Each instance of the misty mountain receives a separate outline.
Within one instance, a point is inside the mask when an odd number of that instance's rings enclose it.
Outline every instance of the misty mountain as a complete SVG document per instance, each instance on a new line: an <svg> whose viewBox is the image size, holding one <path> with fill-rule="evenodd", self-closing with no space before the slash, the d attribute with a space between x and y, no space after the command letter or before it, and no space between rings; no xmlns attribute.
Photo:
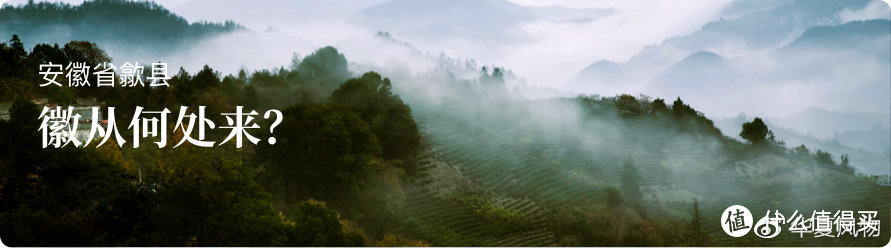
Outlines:
<svg viewBox="0 0 891 248"><path fill-rule="evenodd" d="M234 22L215 23L201 22L190 23L154 2L135 2L119 0L98 0L96 1L87 1L80 5L75 6L45 2L33 3L17 6L4 6L0 14L0 35L5 37L15 34L22 36L27 47L39 43L64 43L71 40L90 40L101 44L119 44L121 49L152 49L158 52L164 52L215 35L245 29Z"/></svg>
<svg viewBox="0 0 891 248"><path fill-rule="evenodd" d="M888 111L891 74L887 69L891 64L891 20L870 20L866 21L854 21L832 26L816 26L809 28L783 46L756 53L731 56L707 50L692 53L663 69L658 69L659 60L654 57L635 58L624 64L602 61L593 64L578 74L574 80L592 82L591 78L600 78L613 84L600 84L594 89L619 89L638 80L644 82L643 93L656 97L672 98L678 96L701 108L706 113L719 116L731 112L759 113L762 117L767 116L779 127L778 136L788 137L789 145L804 144L839 153L856 153L855 160L866 171L875 171L887 167L887 160L882 157L889 148L887 140L891 115ZM658 52L663 58L677 55L679 51L669 49ZM659 70L650 78L640 75ZM835 143L822 141L831 135ZM643 59L635 66L635 59ZM735 136L739 131L727 133ZM805 138L809 135L821 138ZM657 51L650 47L649 51Z"/></svg>
<svg viewBox="0 0 891 248"><path fill-rule="evenodd" d="M723 106L706 106L705 112L718 115L729 112L753 112L776 116L788 115L812 107L850 112L863 112L889 115L887 108L881 107L889 105L889 92L881 89L887 89L891 80L891 72L880 68L891 66L891 57L884 56L891 53L891 21L885 20L866 21L855 21L833 27L814 27L789 45L776 50L758 54L728 58L709 52L699 52L691 55L659 73L644 87L644 93L662 97L687 96L695 105L718 101L728 103ZM775 112L774 104L783 104L796 110L792 112ZM799 101L791 101L786 96L786 91L794 89ZM828 133L845 130L827 129L819 133ZM759 102L750 103L751 96L758 96ZM735 92L728 96L727 92Z"/></svg>
<svg viewBox="0 0 891 248"><path fill-rule="evenodd" d="M777 50L778 53L791 54L797 52L806 52L813 49L822 50L850 50L861 53L867 56L875 56L876 60L888 59L888 54L891 54L891 47L887 44L890 25L888 20L870 20L868 21L853 21L842 25L834 26L819 26L808 29L791 43Z"/></svg>
<svg viewBox="0 0 891 248"><path fill-rule="evenodd" d="M891 137L891 129L878 125L872 127L867 129L860 129L847 131L833 135L832 139L837 140L841 143L852 147L871 151L882 152L882 148L885 152L891 150L891 141L885 137Z"/></svg>
<svg viewBox="0 0 891 248"><path fill-rule="evenodd" d="M227 73L236 73L241 69L269 68L289 63L295 52L307 53L318 47L310 42L279 30L268 28L259 31L251 30L230 20L220 23L202 21L191 22L156 3L118 0L96 0L73 6L68 4L43 2L4 7L0 13L0 35L7 37L17 34L22 37L25 47L29 49L38 43L65 43L72 40L88 40L96 43L118 62L139 62L143 64L158 61L167 62L171 68L199 69L209 61L218 61L217 69Z"/></svg>
<svg viewBox="0 0 891 248"><path fill-rule="evenodd" d="M569 80L572 82L582 82L594 78L605 81L612 82L618 81L624 73L622 65L612 61L604 60L600 60L584 68L580 71L574 76Z"/></svg>
<svg viewBox="0 0 891 248"><path fill-rule="evenodd" d="M754 12L735 18L718 20L704 25L701 30L693 34L690 40L676 41L681 47L685 45L692 48L697 46L701 48L718 47L734 41L739 42L738 46L742 46L743 51L757 51L774 48L796 37L803 30L816 26L837 25L843 23L835 16L844 9L862 9L871 1L867 0L843 1L809 1L795 0L767 10ZM729 5L724 11L732 13L743 4ZM771 7L773 4L760 1L750 1L759 4L766 4Z"/></svg>
<svg viewBox="0 0 891 248"><path fill-rule="evenodd" d="M887 115L870 113L856 113L832 111L816 108L807 108L809 109L780 118L776 118L775 121L778 125L785 127L792 127L805 133L818 137L828 137L833 135L837 132L842 133L857 130L862 130L871 129L876 126L883 127L887 127L891 126L891 121ZM887 142L888 140L881 137L873 137L883 139Z"/></svg>
<svg viewBox="0 0 891 248"><path fill-rule="evenodd" d="M727 59L713 52L701 51L696 53L692 54L656 76L648 86L648 90L652 92L688 92L701 91L707 88L714 90L720 90L727 82L728 78L733 79L732 75L727 75L728 63ZM698 80L689 80L693 78Z"/></svg>
<svg viewBox="0 0 891 248"><path fill-rule="evenodd" d="M699 52L691 55L661 72L646 85L644 93L662 97L687 96L687 100L702 107L706 113L717 115L731 111L753 113L770 116L781 127L818 137L825 137L838 133L843 134L850 131L857 133L865 132L879 135L854 143L843 135L837 138L849 146L879 152L887 150L887 136L882 134L888 131L891 115L888 111L891 74L887 69L891 64L891 47L891 21L886 20L852 21L843 25L828 27L813 27L788 45L773 51L760 54L728 58L709 52ZM777 105L797 110L790 112L776 112ZM724 107L712 104L720 101ZM872 132L877 125L880 132Z"/></svg>
<svg viewBox="0 0 891 248"><path fill-rule="evenodd" d="M667 68L698 51L710 51L727 56L736 56L767 51L782 47L795 40L803 31L816 26L838 25L842 23L838 15L840 11L852 9L861 9L867 6L870 0L842 1L821 1L817 3L813 1L773 1L746 0L733 2L722 11L723 18L708 23L693 33L669 38L656 45L647 46L627 61L621 62L613 61L622 66L624 73L617 77L597 77L598 66L593 64L579 72L570 80L566 82L566 86L577 90L606 89L622 89L615 84L619 81L624 85L643 85Z"/></svg>
<svg viewBox="0 0 891 248"><path fill-rule="evenodd" d="M853 165L861 172L872 174L883 174L888 173L888 166L891 162L891 143L888 139L891 135L891 130L887 126L877 125L867 128L848 131L828 136L820 136L804 133L795 129L788 128L787 118L769 119L764 120L776 136L784 141L787 147L796 147L800 145L804 145L813 150L819 149L837 154L848 154ZM714 124L722 130L725 135L732 137L737 137L741 130L741 125L751 119L743 113L735 117L715 119ZM841 114L823 110L811 109L804 112L822 112L827 114L842 115L850 118L855 114ZM843 119L836 116L824 116L827 121L824 125L833 125L833 123ZM820 121L814 120L810 126L819 125ZM851 118L852 122L863 118ZM811 117L818 116L803 114Z"/></svg>
<svg viewBox="0 0 891 248"><path fill-rule="evenodd" d="M446 70L419 75L403 74L393 76L394 87L412 108L413 115L430 146L422 155L423 173L414 190L407 194L407 212L420 211L419 220L440 225L462 238L433 241L461 246L476 237L486 240L503 240L506 245L552 245L556 243L585 244L585 235L569 236L564 228L550 228L534 222L529 226L536 234L530 237L508 232L501 238L492 238L495 227L479 227L469 230L465 227L479 220L477 216L463 214L447 201L439 203L453 192L478 192L520 209L536 209L525 213L535 216L542 213L557 213L556 222L567 212L563 206L601 204L605 201L588 201L601 185L623 185L623 163L638 167L643 179L641 188L648 204L670 210L661 216L687 216L679 202L691 202L695 199L717 199L719 209L713 209L709 216L718 215L728 202L749 200L774 207L788 207L812 204L799 201L810 196L824 197L841 194L837 189L808 191L822 187L802 187L811 184L850 182L850 178L809 161L813 154L793 155L784 150L771 154L737 157L742 151L723 153L749 145L723 136L736 137L736 133L721 132L711 128L712 122L679 100L669 107L629 96L564 98L529 100L473 91L474 81L455 80ZM859 168L888 162L878 154L856 149L809 145L813 151L832 149L831 159L837 162L842 153L851 155L851 164ZM702 52L688 58L689 64L726 61L714 53ZM802 241L797 235L786 239L758 240L770 244ZM863 173L888 173L881 167L871 167ZM771 129L783 140L788 133L771 125ZM740 239L721 239L719 243L735 243ZM735 127L752 119L741 117ZM439 217L444 215L456 218L442 221ZM674 129L675 123L683 123L684 128ZM857 198L867 196L854 192Z"/></svg>

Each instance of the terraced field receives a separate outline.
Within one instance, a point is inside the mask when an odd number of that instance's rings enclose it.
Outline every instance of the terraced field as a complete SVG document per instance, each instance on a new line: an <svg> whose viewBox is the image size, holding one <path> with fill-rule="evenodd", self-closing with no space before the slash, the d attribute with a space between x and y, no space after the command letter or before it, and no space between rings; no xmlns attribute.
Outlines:
<svg viewBox="0 0 891 248"><path fill-rule="evenodd" d="M714 138L693 136L631 118L619 118L605 114L591 120L579 119L580 125L565 126L558 120L539 120L535 116L546 116L527 106L525 112L495 113L476 110L471 103L454 102L441 105L426 105L424 100L412 105L412 113L424 137L425 149L419 162L420 172L407 187L405 214L436 230L432 244L444 246L549 246L561 244L561 238L553 229L553 219L559 209L589 200L599 200L605 187L621 185L623 162L630 161L637 167L645 204L656 206L652 211L684 219L691 218L689 207L694 199L700 199L706 231L718 245L760 244L765 245L827 245L819 240L803 240L796 235L783 235L767 241L753 236L745 239L734 239L724 234L718 222L723 209L732 204L743 204L758 212L776 208L806 211L820 207L843 209L850 206L836 201L861 201L869 197L891 197L891 189L860 183L842 190L799 190L790 185L812 185L816 179L832 181L834 175L850 181L853 177L825 169L803 169L792 165L784 159L769 156L747 162L728 162L721 144ZM445 196L453 192L474 192L491 201L493 207L515 212L528 217L528 223L520 227L503 225L489 219L476 208L450 201ZM879 204L856 207L863 209L880 210L880 216L889 216L889 201L874 200ZM889 221L882 224L883 235L887 235ZM850 244L873 244L860 240Z"/></svg>
<svg viewBox="0 0 891 248"><path fill-rule="evenodd" d="M519 125L515 122L494 120L480 116L465 119L466 113L444 111L440 108L413 107L413 115L426 139L428 147L420 161L420 173L407 194L406 212L429 224L452 231L457 237L449 244L435 244L442 245L540 246L558 245L556 238L549 228L549 217L557 207L570 205L586 198L592 198L606 185L619 185L622 163L630 158L640 170L643 186L667 185L678 179L661 163L668 160L684 163L716 163L718 159L702 153L683 153L668 149L656 149L652 147L701 147L694 138L656 133L634 132L622 133L622 136L591 140L561 130L532 125ZM473 214L473 210L443 200L441 195L457 190L484 192L504 208L518 210L532 218L527 229L509 230Z"/></svg>

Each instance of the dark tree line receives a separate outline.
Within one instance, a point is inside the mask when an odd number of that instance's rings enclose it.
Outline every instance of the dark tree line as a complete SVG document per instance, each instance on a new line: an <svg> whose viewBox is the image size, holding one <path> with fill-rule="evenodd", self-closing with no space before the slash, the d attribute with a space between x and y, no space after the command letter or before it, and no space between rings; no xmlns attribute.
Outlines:
<svg viewBox="0 0 891 248"><path fill-rule="evenodd" d="M0 187L0 234L6 244L17 246L122 246L145 245L176 246L361 246L388 237L407 242L415 241L392 235L396 214L398 181L414 168L414 158L420 136L407 106L391 90L389 80L372 71L352 80L344 56L332 47L325 47L302 59L296 70L278 69L223 76L208 66L193 74L181 69L168 81L171 87L101 88L70 89L57 86L56 90L36 89L41 79L36 72L37 65L44 62L62 63L75 60L108 61L107 55L95 43L74 41L62 47L39 44L28 54L15 36L9 43L0 44L0 63L4 63L0 88L24 87L23 91L4 91L4 101L15 101L9 120L0 124ZM207 117L218 123L223 123L218 114L232 111L237 104L261 111L271 108L283 108L284 120L276 130L277 144L254 146L238 149L228 145L206 148L187 145L159 149L150 145L134 149L110 143L98 148L43 149L38 131L40 107L29 101L42 96L60 105L79 97L95 97L109 106L118 107L117 120L132 118L127 110L140 106L151 109L207 106ZM226 134L219 130L209 130L207 140L222 140ZM182 132L167 131L171 140L182 139ZM360 227L351 227L350 221L358 222Z"/></svg>
<svg viewBox="0 0 891 248"><path fill-rule="evenodd" d="M75 40L88 40L102 44L126 44L143 49L152 49L160 51L186 44L208 36L239 30L246 30L241 26L231 21L223 23L198 22L189 24L185 19L150 1L104 0L93 0L74 6L62 3L29 1L29 3L18 6L4 5L0 13L0 30L21 35L29 39L27 43L32 44L60 37Z"/></svg>

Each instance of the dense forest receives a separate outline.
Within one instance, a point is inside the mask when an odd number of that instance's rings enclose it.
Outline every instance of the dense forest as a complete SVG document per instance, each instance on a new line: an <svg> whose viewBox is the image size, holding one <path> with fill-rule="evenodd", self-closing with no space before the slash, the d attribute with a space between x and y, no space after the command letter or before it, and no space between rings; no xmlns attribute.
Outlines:
<svg viewBox="0 0 891 248"><path fill-rule="evenodd" d="M505 68L484 66L458 69L450 59L431 72L414 74L373 66L354 66L334 47L323 47L285 67L223 75L208 65L195 73L180 69L169 81L170 87L102 88L40 87L39 64L66 64L77 60L94 64L113 60L96 41L70 41L63 45L37 44L26 49L22 34L0 44L0 102L11 102L10 120L0 120L0 236L7 246L541 246L711 246L776 245L793 246L878 246L887 242L891 222L881 221L881 238L851 237L820 239L785 232L773 239L727 237L718 223L724 208L741 203L759 214L769 210L877 210L883 221L888 218L891 188L877 184L873 177L857 173L845 155L784 144L759 117L743 125L739 140L722 133L708 118L678 97L674 100L628 95L608 96L588 95L571 98L525 99L505 87ZM279 108L285 117L274 134L279 142L236 147L230 144L208 148L186 145L175 148L146 145L135 148L108 143L100 147L43 149L38 131L41 108L31 100L43 98L62 106L92 97L120 110L115 118L129 121L136 106L152 109L206 106L207 116L217 123L225 123L220 114L242 106L259 111ZM181 27L183 33L170 35L170 40L202 33L189 32L191 25L154 4L99 0L75 7L44 3L4 9L0 23L56 12L67 23L94 12L89 4L114 4L145 11L147 19L169 20L164 28ZM214 128L208 131L211 140L221 140L228 134ZM459 70L470 70L478 76L461 79ZM168 136L178 141L183 132L170 130ZM224 29L236 24L205 24Z"/></svg>
<svg viewBox="0 0 891 248"><path fill-rule="evenodd" d="M208 66L193 75L183 71L168 81L172 87L114 88L104 91L97 88L34 87L37 64L49 62L63 63L87 56L78 49L66 49L80 44L101 54L101 49L89 42L70 42L65 47L38 45L30 54L19 48L21 44L15 36L8 45L2 43L3 68L22 68L18 71L3 71L3 87L18 87L16 91L4 90L4 100L14 101L10 120L3 122L0 134L5 151L3 157L2 226L4 242L10 245L222 245L335 246L374 245L356 225L375 226L367 223L385 222L387 217L377 212L388 207L387 195L406 171L411 171L420 136L409 109L391 90L389 81L372 71L351 80L344 56L329 46L305 58L296 70L261 71L246 75L222 77ZM27 99L45 96L60 104L71 103L75 98L94 97L106 100L106 104L121 109L190 106L207 106L208 113L230 112L237 105L259 108L285 108L278 144L239 149L229 146L211 148L189 147L154 149L150 146L136 149L109 144L96 148L42 149L36 131L40 108ZM384 230L367 230L379 236L378 242L415 242L404 238L385 236ZM68 234L56 239L47 237L62 231ZM133 114L123 111L116 118L129 118ZM109 58L100 56L96 62L103 62ZM210 136L225 135L210 130Z"/></svg>
<svg viewBox="0 0 891 248"><path fill-rule="evenodd" d="M144 49L158 51L167 51L213 35L244 29L245 28L233 22L217 23L202 22L190 23L157 4L148 1L100 0L98 1L86 1L82 4L74 6L62 3L36 2L31 1L27 4L19 6L4 5L0 17L0 32L18 34L27 39L26 43L33 44L44 41L57 39L59 34L74 40L87 40L118 45L131 49ZM133 21L135 20L152 20L150 21Z"/></svg>

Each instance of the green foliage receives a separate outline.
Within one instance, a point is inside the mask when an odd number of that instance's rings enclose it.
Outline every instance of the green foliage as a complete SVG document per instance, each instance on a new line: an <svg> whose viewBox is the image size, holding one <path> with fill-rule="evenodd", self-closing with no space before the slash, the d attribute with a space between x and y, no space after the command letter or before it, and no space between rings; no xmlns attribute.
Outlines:
<svg viewBox="0 0 891 248"><path fill-rule="evenodd" d="M669 111L668 107L667 106L662 98L658 98L653 101L651 105L653 110L653 113L657 115L663 115Z"/></svg>
<svg viewBox="0 0 891 248"><path fill-rule="evenodd" d="M836 163L832 158L831 154L827 152L821 150L817 150L814 154L814 159L818 164L828 166L836 166Z"/></svg>
<svg viewBox="0 0 891 248"><path fill-rule="evenodd" d="M458 204L472 210L473 213L487 220L502 226L505 228L515 230L522 230L529 227L530 217L517 209L507 208L500 204L495 203L495 201L489 197L478 193L464 193L457 191L451 191L440 197L446 200Z"/></svg>
<svg viewBox="0 0 891 248"><path fill-rule="evenodd" d="M13 35L8 43L0 43L0 79L15 76L23 77L28 71L27 69L22 67L26 62L25 60L28 54L25 50L23 44L18 35Z"/></svg>
<svg viewBox="0 0 891 248"><path fill-rule="evenodd" d="M382 247L405 247L409 246L414 247L429 247L429 245L422 241L409 239L395 235L391 234L386 234L382 240L377 242L372 245Z"/></svg>
<svg viewBox="0 0 891 248"><path fill-rule="evenodd" d="M669 218L661 219L653 219L647 218L640 208L629 206L605 206L603 202L599 202L584 198L579 204L559 207L553 217L553 227L560 240L560 244L566 246L690 246L695 245L690 240L690 225L679 225L678 220ZM610 194L608 189L605 193ZM614 188L612 191L618 193Z"/></svg>
<svg viewBox="0 0 891 248"><path fill-rule="evenodd" d="M630 95L626 94L621 94L618 98L616 102L616 108L621 111L625 114L640 114L642 111L641 106L637 99Z"/></svg>
<svg viewBox="0 0 891 248"><path fill-rule="evenodd" d="M803 144L799 146L794 148L793 149L793 154L798 160L808 159L808 158L810 154L810 150Z"/></svg>
<svg viewBox="0 0 891 248"><path fill-rule="evenodd" d="M747 122L742 125L742 130L739 135L743 138L747 140L751 143L755 145L761 145L766 143L767 139L768 132L768 128L765 124L761 119L756 117L752 122Z"/></svg>
<svg viewBox="0 0 891 248"><path fill-rule="evenodd" d="M289 223L288 232L288 237L290 240L285 244L289 246L365 246L363 239L348 238L352 235L344 233L337 213L331 210L322 202L308 200L298 205L297 210L297 214L293 217L294 222Z"/></svg>
<svg viewBox="0 0 891 248"><path fill-rule="evenodd" d="M405 195L402 185L407 176L404 170L400 169L397 161L385 161L381 159L376 159L369 164L370 180L362 190L362 195L356 200L362 203L357 208L358 212L356 221L364 227L364 231L368 234L376 237L399 228L399 220L403 213L403 206L405 203Z"/></svg>
<svg viewBox="0 0 891 248"><path fill-rule="evenodd" d="M700 213L699 203L698 199L694 199L692 215L692 218L690 222L690 228L692 235L691 239L693 246L709 246L711 242L710 238L704 229Z"/></svg>
<svg viewBox="0 0 891 248"><path fill-rule="evenodd" d="M640 184L640 176L638 173L637 167L634 166L633 162L630 157L623 163L621 178L621 185L623 192L633 199L639 199L642 195Z"/></svg>
<svg viewBox="0 0 891 248"><path fill-rule="evenodd" d="M18 35L13 35L8 44L0 41L0 101L10 101L19 98L30 99L36 92L35 81L30 79L33 75L37 75L36 61L40 61L43 59L38 55L43 53L48 48L42 47L38 47L32 57L25 51L22 43ZM60 57L64 59L65 56L56 45L54 57Z"/></svg>
<svg viewBox="0 0 891 248"><path fill-rule="evenodd" d="M369 120L376 119L377 134L355 109L342 103L319 104L307 101L326 101L331 92L349 76L345 58L332 47L323 48L301 61L303 68L270 70L222 76L207 65L193 75L182 69L169 80L170 87L130 89L115 88L82 90L64 87L38 88L37 65L47 62L63 64L67 61L110 61L105 52L94 43L76 40L65 46L38 44L30 55L24 51L21 41L15 35L10 46L0 42L0 62L7 62L0 72L5 73L0 79L4 99L28 99L44 97L57 104L68 104L80 97L94 96L119 109L132 109L139 105L149 109L176 108L184 104L207 106L206 116L220 124L219 113L232 111L236 104L260 111L266 108L294 105L283 111L285 119L277 129L278 143L274 146L263 145L236 151L230 147L200 148L187 145L173 149L152 149L146 146L136 149L102 148L100 152L115 159L92 161L69 160L82 166L62 166L62 158L85 149L41 149L37 130L39 109L28 101L19 101L12 109L14 119L0 122L0 143L7 148L0 158L0 213L9 231L0 234L19 244L70 245L107 245L250 246L363 245L365 238L356 232L334 234L334 224L327 230L313 230L318 214L337 217L333 211L341 211L366 226L375 234L389 233L397 221L402 199L401 183L416 147L404 147L403 132L419 137L407 106L388 88L379 92L383 112L367 112ZM300 203L312 198L328 200L333 207L331 213L303 210ZM34 238L51 232L63 232L67 229L82 230L66 240ZM87 188L62 175L84 173L83 185L97 185L103 188ZM343 90L343 96L361 98L368 92ZM208 140L220 140L225 133L208 129ZM379 136L389 139L387 154L397 154L385 158ZM115 116L120 120L133 118L128 111L118 111ZM304 81L298 70L314 75ZM109 180L92 173L99 173L121 179ZM89 201L97 210L83 210ZM51 196L35 202L36 194ZM382 83L380 76L376 80L359 82ZM182 133L171 133L177 141ZM310 238L314 231L324 232ZM118 212L105 210L105 205Z"/></svg>
<svg viewBox="0 0 891 248"><path fill-rule="evenodd" d="M52 63L63 65L67 65L70 61L71 55L65 53L65 50L61 49L58 44L54 44L51 46L47 44L38 44L34 46L34 47L28 57L28 59L42 64L43 63L54 62ZM75 52L77 50L71 49L67 51ZM84 62L86 60L78 60Z"/></svg>
<svg viewBox="0 0 891 248"><path fill-rule="evenodd" d="M131 183L132 177L124 171L121 165L109 159L95 149L66 148L50 151L41 149L41 142L37 130L37 116L39 112L34 104L26 101L19 101L14 105L10 121L0 121L0 143L6 148L0 156L0 166L2 189L0 216L0 234L7 245L70 246L101 245L126 245L130 238L139 236L139 223L147 219L140 206L150 201L150 197Z"/></svg>
<svg viewBox="0 0 891 248"><path fill-rule="evenodd" d="M338 52L334 47L328 46L317 50L313 53L305 57L300 63L296 71L306 82L318 84L328 89L334 89L347 78L351 76L347 66L347 61L344 55Z"/></svg>
<svg viewBox="0 0 891 248"><path fill-rule="evenodd" d="M289 246L293 245L297 246L297 241L291 240L288 234L290 225L282 220L279 212L267 201L259 199L244 199L236 202L221 211L217 212L210 216L210 221L201 227L216 231L206 236L213 245L226 246Z"/></svg>
<svg viewBox="0 0 891 248"><path fill-rule="evenodd" d="M164 244L171 245L193 242L197 245L215 245L219 242L228 242L244 245L246 241L234 239L234 237L249 238L250 235L236 235L231 227L209 228L217 219L242 218L238 216L248 214L235 211L240 210L254 212L269 213L269 210L256 210L244 208L234 208L244 201L257 200L265 200L266 195L258 184L252 180L253 176L252 170L240 163L235 154L227 153L222 149L210 149L192 146L182 146L175 149L168 148L161 151L159 160L145 178L148 185L157 185L156 194L158 205L153 214L158 217L152 224L163 227L153 234L153 239ZM251 206L264 207L255 202ZM222 237L235 236L231 239Z"/></svg>
<svg viewBox="0 0 891 248"><path fill-rule="evenodd" d="M258 154L264 161L268 161L265 176L268 188L273 194L281 194L288 199L302 200L310 198L330 200L355 198L367 179L368 164L372 158L381 152L377 139L364 121L344 107L333 105L313 103L305 103L292 106L282 111L285 117L279 126L276 135L279 141L274 145L263 145L258 147Z"/></svg>
<svg viewBox="0 0 891 248"><path fill-rule="evenodd" d="M41 64L50 63L64 67L70 62L86 62L91 66L112 60L107 55L97 44L86 41L71 41L65 44L63 49L57 45L39 44L35 45L30 54L25 51L22 43L16 34L10 41L11 46L7 46L6 43L0 43L0 90L0 101L8 101L20 98L31 99L41 96L46 97L56 103L67 104L73 102L76 97L95 97L104 95L113 89L79 88L69 88L67 78L63 75L57 76L55 80L65 87L38 87L38 85L47 83L39 74Z"/></svg>
<svg viewBox="0 0 891 248"><path fill-rule="evenodd" d="M63 106L66 106L75 103L76 100L75 97L69 88L60 88L54 91L56 92L47 100L49 100Z"/></svg>
<svg viewBox="0 0 891 248"><path fill-rule="evenodd" d="M31 116L39 116L40 111L36 105L27 100L17 100L10 110L10 119L6 121L0 120L0 146L4 147L0 152L3 159L0 159L0 171L3 171L1 180L4 186L0 190L3 194L0 198L0 210L7 211L17 208L33 198L36 193L33 186L37 180L34 176L38 171L38 165L42 164L46 156L45 152L40 149L42 142L37 133L37 128L40 124L38 119Z"/></svg>
<svg viewBox="0 0 891 248"><path fill-rule="evenodd" d="M840 162L839 166L846 167L850 166L849 165L849 158L847 154L842 154L844 155L840 155Z"/></svg>
<svg viewBox="0 0 891 248"><path fill-rule="evenodd" d="M93 66L101 64L104 62L111 62L111 59L104 50L101 49L97 44L86 41L72 41L64 45L64 50L67 62L85 62L89 66Z"/></svg>
<svg viewBox="0 0 891 248"><path fill-rule="evenodd" d="M829 152L823 151L818 149L813 155L813 159L819 167L820 166L847 174L852 175L856 174L856 169L850 165L850 161L847 154L839 155L840 162L836 162L832 157L832 156Z"/></svg>
<svg viewBox="0 0 891 248"><path fill-rule="evenodd" d="M647 124L653 126L666 127L664 126L672 127L679 132L700 136L721 136L721 131L715 127L713 122L704 116L704 114L694 109L685 103L679 98L673 102L672 106L666 106L664 99L658 98L654 100L647 96L643 95L636 97L626 94L622 94L614 97L604 97L597 95L580 96L574 99L596 116L607 113L612 114L617 114L627 120L641 119L645 119Z"/></svg>
<svg viewBox="0 0 891 248"><path fill-rule="evenodd" d="M384 158L402 160L406 166L402 168L411 174L416 170L413 166L413 156L417 151L420 140L420 135L416 124L412 118L410 108L396 95L391 92L392 87L389 79L385 78L374 72L368 72L361 77L348 80L331 94L331 101L348 106L362 117L369 124L371 129L380 142Z"/></svg>
<svg viewBox="0 0 891 248"><path fill-rule="evenodd" d="M342 231L337 214L316 201L299 205L296 214L289 221L269 203L268 196L254 180L256 170L244 164L225 148L205 148L189 146L159 150L157 162L146 171L145 182L141 184L127 167L115 145L107 145L100 148L81 148L41 149L37 128L38 108L27 100L15 103L10 121L0 121L0 143L6 147L0 157L0 179L2 191L0 215L0 235L8 245L64 246L141 245L182 246L340 246L363 245L363 240Z"/></svg>
<svg viewBox="0 0 891 248"><path fill-rule="evenodd" d="M216 72L207 65L205 65L202 70L199 71L191 80L191 86L198 90L204 89L217 86L219 85L221 80L218 72Z"/></svg>
<svg viewBox="0 0 891 248"><path fill-rule="evenodd" d="M622 196L620 191L617 188L613 187L608 187L604 189L604 200L610 208L614 208L617 207L624 202L624 200Z"/></svg>
<svg viewBox="0 0 891 248"><path fill-rule="evenodd" d="M482 89L484 94L489 95L496 95L500 94L505 93L506 88L504 87L506 80L505 82L504 68L498 67L493 67L490 75L487 67L483 66L481 69L480 76L478 79L480 86Z"/></svg>
<svg viewBox="0 0 891 248"><path fill-rule="evenodd" d="M73 6L64 3L34 2L18 6L4 5L0 14L0 30L5 30L10 33L17 33L29 38L46 37L48 30L73 30L67 33L66 39L95 41L104 44L127 44L144 49L159 51L165 51L172 47L183 45L198 39L212 35L245 29L231 21L223 23L212 23L202 22L189 24L185 19L152 2L117 0L86 1L79 5ZM113 21L115 25L102 25Z"/></svg>

